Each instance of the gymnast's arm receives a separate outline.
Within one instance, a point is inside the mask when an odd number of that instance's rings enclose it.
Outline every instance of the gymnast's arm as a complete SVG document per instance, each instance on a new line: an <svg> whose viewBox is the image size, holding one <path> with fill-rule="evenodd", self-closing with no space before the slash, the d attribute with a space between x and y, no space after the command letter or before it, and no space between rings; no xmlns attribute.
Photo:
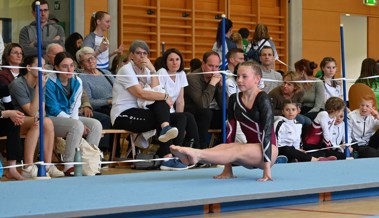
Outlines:
<svg viewBox="0 0 379 218"><path fill-rule="evenodd" d="M227 137L226 141L227 143L231 143L235 142L236 130L236 122L237 122L234 115L234 112L237 94L232 94L229 99L228 109L227 113L228 113L226 126L227 128Z"/></svg>
<svg viewBox="0 0 379 218"><path fill-rule="evenodd" d="M258 100L259 119L260 126L262 127L262 132L263 132L261 141L262 141L263 158L264 164L263 173L263 178L262 178L257 181L263 181L272 180L271 173L272 143L271 139L273 130L274 116L272 107L271 102L269 97L266 93L262 92L260 93L256 96L260 98L256 99Z"/></svg>

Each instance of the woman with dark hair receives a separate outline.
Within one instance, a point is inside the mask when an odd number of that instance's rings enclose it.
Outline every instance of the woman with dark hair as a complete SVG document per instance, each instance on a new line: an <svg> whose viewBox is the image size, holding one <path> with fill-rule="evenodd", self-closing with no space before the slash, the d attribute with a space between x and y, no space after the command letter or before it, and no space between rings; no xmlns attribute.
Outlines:
<svg viewBox="0 0 379 218"><path fill-rule="evenodd" d="M90 47L95 50L95 55L98 61L97 68L102 69L108 70L109 66L109 58L118 53L123 53L124 48L122 44L117 49L112 52L109 51L109 41L104 34L110 29L111 25L111 15L104 11L97 11L92 14L90 24L90 33L85 37L83 42L83 46Z"/></svg>
<svg viewBox="0 0 379 218"><path fill-rule="evenodd" d="M199 141L198 128L195 120L193 115L188 112L184 112L184 87L188 86L188 83L186 75L184 71L184 61L182 55L180 51L174 48L169 48L171 49L166 50L162 57L161 63L163 67L157 72L159 76L159 82L161 86L172 99L174 103L174 105L170 110L171 113L170 118L171 123L178 127L178 136L173 142L174 144L188 146L199 147ZM184 143L182 142L185 137Z"/></svg>
<svg viewBox="0 0 379 218"><path fill-rule="evenodd" d="M225 33L222 32L222 21L219 22L216 37L216 41L213 46L212 50L218 53L221 58L222 56L222 37L224 33L225 35L226 45L225 53L228 53L228 50L233 48L237 48L237 47L236 43L232 41L230 37L231 37L233 29L233 24L231 20L226 18L225 21Z"/></svg>
<svg viewBox="0 0 379 218"><path fill-rule="evenodd" d="M129 49L131 61L120 69L114 83L112 94L112 99L111 120L114 128L123 129L137 133L144 133L153 130L160 133L158 139L161 143L157 152L160 157L168 158L172 157L169 147L174 139L178 136L178 129L170 125L170 109L174 103L172 97L167 93L153 91L152 89L159 85L159 80L156 76L156 70L148 57L150 50L146 42L140 40L134 40L131 44ZM179 161L175 159L162 162L161 169L170 170L183 170L188 168ZM147 103L144 105L139 105L143 101Z"/></svg>
<svg viewBox="0 0 379 218"><path fill-rule="evenodd" d="M22 63L24 55L23 48L17 43L9 43L5 48L2 57L2 65L5 66L10 66L19 67ZM19 75L20 68L7 68L3 67L3 68L0 72L0 80L3 84L8 85Z"/></svg>
<svg viewBox="0 0 379 218"><path fill-rule="evenodd" d="M43 119L44 139L44 149L43 153L45 162L51 164L54 144L54 127L52 121L43 114L39 115L39 88L44 89L47 79L44 75L42 79L42 84L38 84L38 69L32 69L38 67L38 59L37 55L25 57L20 74L21 76L14 80L12 82L9 86L9 90L11 94L15 108L25 114L25 121L21 126L21 134L25 135L24 150L24 161L28 166L22 169L22 176L29 178L37 177L38 170L37 166L33 164L34 156L40 134L39 129L39 118ZM64 176L64 173L56 168L54 164L46 166L48 176L53 177L60 177ZM45 65L45 61L43 58L41 65ZM43 109L45 104L43 103Z"/></svg>
<svg viewBox="0 0 379 218"><path fill-rule="evenodd" d="M58 137L66 137L66 147L64 157L64 162L73 162L75 153L75 148L79 148L82 137L85 137L86 141L90 144L98 146L101 137L102 127L101 123L97 120L89 117L79 116L79 108L81 104L81 97L83 90L82 81L78 76L73 74L75 69L74 58L67 52L60 52L55 56L54 63L54 68L59 71L73 73L52 73L48 74L48 80L46 84L46 113L53 122L54 126L55 134ZM70 164L65 164L64 171L67 176L73 176L74 170L74 166Z"/></svg>
<svg viewBox="0 0 379 218"><path fill-rule="evenodd" d="M65 43L65 47L66 51L70 53L73 57L76 57L76 53L81 47L83 42L83 38L81 34L77 32L73 32L66 40ZM76 60L77 64L79 60Z"/></svg>
<svg viewBox="0 0 379 218"><path fill-rule="evenodd" d="M363 60L361 66L361 72L359 77L356 81L355 83L363 83L370 87L373 91L376 97L377 101L378 109L379 107L379 80L378 78L374 78L364 79L363 78L374 76L378 76L379 74L378 66L374 59L370 58L367 58Z"/></svg>
<svg viewBox="0 0 379 218"><path fill-rule="evenodd" d="M325 96L325 89L323 84L321 80L315 77L313 74L314 69L316 69L318 65L314 62L312 62L306 59L301 59L295 63L295 67L296 71L299 75L301 80L312 80L310 82L303 84L304 90L303 103L301 109L301 114L302 114L308 117L312 120L317 116L318 112L324 110Z"/></svg>
<svg viewBox="0 0 379 218"><path fill-rule="evenodd" d="M324 57L320 64L321 73L322 73L321 79L324 83L325 91L325 101L326 101L331 97L338 97L342 98L341 86L341 82L337 81L334 80L336 72L337 72L336 61L333 57Z"/></svg>

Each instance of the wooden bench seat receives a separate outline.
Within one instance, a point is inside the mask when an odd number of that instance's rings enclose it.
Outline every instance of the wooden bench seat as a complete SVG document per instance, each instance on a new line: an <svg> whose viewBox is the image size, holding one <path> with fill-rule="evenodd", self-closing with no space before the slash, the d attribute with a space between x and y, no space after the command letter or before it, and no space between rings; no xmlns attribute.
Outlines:
<svg viewBox="0 0 379 218"><path fill-rule="evenodd" d="M103 131L102 129L102 134L114 134L114 136L112 146L111 157L110 161L114 161L115 160L117 145L120 139L122 134L126 134L127 135L123 138L127 138L130 134L133 134L133 132L121 129L104 129ZM136 151L135 147L134 140L130 140L131 142L129 147L127 151L126 157L128 157L131 152L132 154L132 158L134 159L136 155Z"/></svg>

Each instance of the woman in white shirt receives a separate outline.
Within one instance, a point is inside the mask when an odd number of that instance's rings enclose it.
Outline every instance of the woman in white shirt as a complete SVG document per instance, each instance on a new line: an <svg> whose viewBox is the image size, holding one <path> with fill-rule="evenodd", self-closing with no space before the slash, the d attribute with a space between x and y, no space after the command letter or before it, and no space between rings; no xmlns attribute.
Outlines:
<svg viewBox="0 0 379 218"><path fill-rule="evenodd" d="M174 144L178 145L191 146L195 147L199 146L199 138L197 125L193 115L188 112L184 112L184 87L188 86L186 75L184 71L184 63L182 55L180 51L174 48L170 48L163 54L162 59L162 68L158 72L159 78L159 82L161 86L172 99L174 103L173 107L170 108L171 115L170 118L170 122L178 124L174 126L178 128L179 133L178 134L177 140L174 140Z"/></svg>

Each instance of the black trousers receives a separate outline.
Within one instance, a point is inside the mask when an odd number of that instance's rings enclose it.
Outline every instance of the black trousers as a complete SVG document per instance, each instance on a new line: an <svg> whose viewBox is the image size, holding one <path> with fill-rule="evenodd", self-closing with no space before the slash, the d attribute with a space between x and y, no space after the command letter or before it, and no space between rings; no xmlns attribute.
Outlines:
<svg viewBox="0 0 379 218"><path fill-rule="evenodd" d="M0 136L7 136L6 148L7 150L7 159L10 160L19 160L23 159L23 151L21 142L20 137L20 126L16 126L9 118L0 119Z"/></svg>
<svg viewBox="0 0 379 218"><path fill-rule="evenodd" d="M189 107L191 108L186 108L186 111L190 112L194 116L198 129L200 149L204 149L208 147L208 130L211 129L221 129L223 124L222 119L222 110L216 110L207 108L203 109L204 108L199 108Z"/></svg>
<svg viewBox="0 0 379 218"><path fill-rule="evenodd" d="M324 157L335 156L338 160L342 160L346 159L346 155L343 153L338 150L340 149L324 149L326 150L322 150L314 152L308 153L314 157ZM326 146L324 145L316 145L304 144L303 147L304 150L310 150L323 148Z"/></svg>
<svg viewBox="0 0 379 218"><path fill-rule="evenodd" d="M366 158L379 157L379 131L376 131L373 136L372 135L367 146L353 146L354 150L356 150L358 153L358 157L361 158Z"/></svg>
<svg viewBox="0 0 379 218"><path fill-rule="evenodd" d="M161 124L165 122L170 122L170 109L165 101L155 101L154 103L148 106L147 105L148 109L134 108L129 109L121 113L119 117L117 117L114 123L114 128L119 129L124 129L136 133L140 133L149 131L155 129L159 135L161 128ZM161 143L158 152L157 152L160 157L162 157L170 153L169 146L173 143L170 139L167 143ZM178 118L178 122L182 120Z"/></svg>
<svg viewBox="0 0 379 218"><path fill-rule="evenodd" d="M279 155L283 155L287 157L289 161L289 162L293 162L294 158L295 159L300 162L307 162L311 161L312 157L312 155L303 152L299 150L294 147L290 146L289 146L278 147L279 151Z"/></svg>

